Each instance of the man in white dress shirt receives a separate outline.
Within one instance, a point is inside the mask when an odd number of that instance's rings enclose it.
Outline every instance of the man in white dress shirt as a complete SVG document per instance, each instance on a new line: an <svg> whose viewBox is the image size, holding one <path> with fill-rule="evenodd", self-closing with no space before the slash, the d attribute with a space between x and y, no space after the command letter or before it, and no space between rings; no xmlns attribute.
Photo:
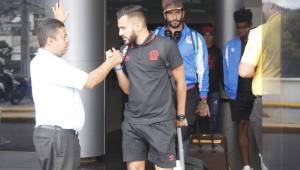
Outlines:
<svg viewBox="0 0 300 170"><path fill-rule="evenodd" d="M56 5L53 10L56 19L47 19L41 23L37 32L40 48L31 62L30 67L32 82L32 88L33 96L36 112L36 125L33 138L36 151L40 165L43 170L75 170L79 169L80 163L80 148L78 136L78 132L83 127L85 115L84 108L79 94L80 90L84 88L91 89L100 83L114 66L121 63L122 58L116 50L112 56L106 56L107 60L94 70L89 73L87 73L68 64L62 57L68 49L68 37L63 23L67 16L62 5Z"/></svg>

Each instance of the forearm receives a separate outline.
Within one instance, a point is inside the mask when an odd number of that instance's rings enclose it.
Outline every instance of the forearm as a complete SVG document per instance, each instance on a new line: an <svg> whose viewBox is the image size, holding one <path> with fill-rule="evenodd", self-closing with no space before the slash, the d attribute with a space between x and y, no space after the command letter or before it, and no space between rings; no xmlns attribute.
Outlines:
<svg viewBox="0 0 300 170"><path fill-rule="evenodd" d="M116 73L118 79L118 83L123 92L128 95L129 93L130 82L129 81L127 77L123 71L124 70L117 70Z"/></svg>
<svg viewBox="0 0 300 170"><path fill-rule="evenodd" d="M89 73L88 78L84 87L90 89L94 88L97 85L104 80L107 75L114 66L112 62L108 61L105 61L105 62L95 69Z"/></svg>
<svg viewBox="0 0 300 170"><path fill-rule="evenodd" d="M177 101L177 114L183 114L185 113L186 97L186 88L185 81L181 81L176 83L177 89L176 93Z"/></svg>
<svg viewBox="0 0 300 170"><path fill-rule="evenodd" d="M185 112L186 94L186 87L184 69L183 65L180 66L172 70L172 74L174 79L176 83L176 88L177 106L177 114L184 114Z"/></svg>

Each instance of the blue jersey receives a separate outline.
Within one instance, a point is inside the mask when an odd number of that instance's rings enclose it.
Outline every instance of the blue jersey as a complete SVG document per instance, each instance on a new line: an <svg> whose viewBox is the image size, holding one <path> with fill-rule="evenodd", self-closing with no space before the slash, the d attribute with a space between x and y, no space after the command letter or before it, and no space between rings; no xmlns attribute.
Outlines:
<svg viewBox="0 0 300 170"><path fill-rule="evenodd" d="M187 86L192 86L190 85L198 84L199 90L199 97L206 97L209 89L209 76L208 57L208 53L206 44L204 39L201 34L191 29L186 25L184 24L183 30L181 31L181 35L179 40L177 44L181 55L183 59L184 68L185 72L185 79ZM159 27L155 29L155 34L159 35L163 37L166 37L164 33L166 28L165 26L163 27ZM192 36L192 32L195 33L196 38ZM196 50L194 46L198 48Z"/></svg>

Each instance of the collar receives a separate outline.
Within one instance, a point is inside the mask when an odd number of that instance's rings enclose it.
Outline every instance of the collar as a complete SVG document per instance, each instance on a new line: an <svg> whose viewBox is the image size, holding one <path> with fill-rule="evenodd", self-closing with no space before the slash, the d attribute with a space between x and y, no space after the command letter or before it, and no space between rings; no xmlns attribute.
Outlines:
<svg viewBox="0 0 300 170"><path fill-rule="evenodd" d="M275 13L268 18L266 22L269 22L275 19L276 18L281 17L281 12L277 12Z"/></svg>
<svg viewBox="0 0 300 170"><path fill-rule="evenodd" d="M36 54L38 53L43 54L49 56L51 56L59 58L59 57L49 51L46 50L42 48L39 48Z"/></svg>
<svg viewBox="0 0 300 170"><path fill-rule="evenodd" d="M151 31L143 43L139 45L135 43L130 44L129 47L133 48L136 47L140 46L144 46L150 43L150 41L151 43L153 39L154 41L155 36L156 35L152 32Z"/></svg>
<svg viewBox="0 0 300 170"><path fill-rule="evenodd" d="M141 45L146 45L150 43L150 41L151 43L154 38L155 36L151 31L148 36L145 40Z"/></svg>

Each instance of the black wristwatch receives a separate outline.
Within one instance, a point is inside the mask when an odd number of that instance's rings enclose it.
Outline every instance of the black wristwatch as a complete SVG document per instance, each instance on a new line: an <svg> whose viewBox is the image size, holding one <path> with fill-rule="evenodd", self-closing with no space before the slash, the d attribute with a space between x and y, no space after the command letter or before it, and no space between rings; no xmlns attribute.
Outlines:
<svg viewBox="0 0 300 170"><path fill-rule="evenodd" d="M186 119L186 116L183 114L177 114L176 117L177 120L181 121Z"/></svg>

